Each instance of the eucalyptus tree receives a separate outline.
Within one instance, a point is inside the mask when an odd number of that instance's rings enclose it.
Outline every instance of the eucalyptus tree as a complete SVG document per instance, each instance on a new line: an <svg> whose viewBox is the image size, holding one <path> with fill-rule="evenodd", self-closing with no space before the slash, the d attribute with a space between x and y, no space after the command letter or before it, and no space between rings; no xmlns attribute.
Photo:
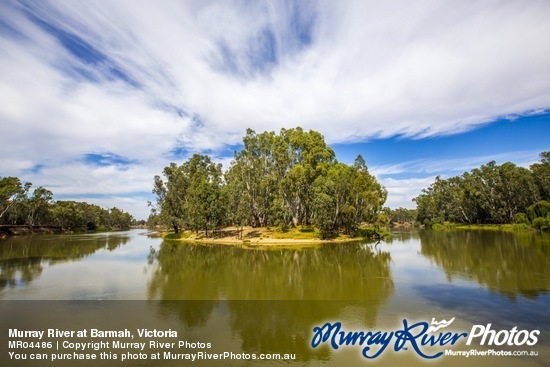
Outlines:
<svg viewBox="0 0 550 367"><path fill-rule="evenodd" d="M251 211L251 198L248 191L245 189L243 181L232 176L238 174L237 170L229 170L225 177L226 183L222 188L222 196L226 201L226 214L225 223L229 225L234 225L238 227L240 237L242 238L243 227L249 223L252 216Z"/></svg>
<svg viewBox="0 0 550 367"><path fill-rule="evenodd" d="M336 232L342 229L353 236L362 222L374 222L386 199L386 191L369 172L363 158L358 156L353 166L340 163L335 163L330 166L325 175L321 175L313 182L312 189L314 198L313 204L315 223L321 230L324 237L330 232Z"/></svg>
<svg viewBox="0 0 550 367"><path fill-rule="evenodd" d="M387 190L378 182L374 176L369 173L366 163L362 155L358 155L352 167L354 172L354 180L352 188L352 204L356 211L353 219L355 223L354 225L357 226L362 222L368 222L372 223L375 219L377 215L382 209L387 197Z"/></svg>
<svg viewBox="0 0 550 367"><path fill-rule="evenodd" d="M540 199L543 200L550 201L550 151L545 151L540 154L541 161L530 166L530 169L534 176L534 179L539 191Z"/></svg>
<svg viewBox="0 0 550 367"><path fill-rule="evenodd" d="M528 207L539 199L539 192L536 182L536 176L532 171L509 162L499 165L492 161L459 176L443 179L438 176L433 184L426 189L422 190L422 194L414 199L417 204L417 220L425 224L431 224L445 221L469 223L513 223L517 213L525 213Z"/></svg>
<svg viewBox="0 0 550 367"><path fill-rule="evenodd" d="M508 162L503 164L499 168L499 172L502 184L499 188L500 193L500 197L502 201L502 218L505 223L512 223L516 213L525 213L528 207L533 203L539 200L539 192L532 172L525 168L516 166L515 164Z"/></svg>
<svg viewBox="0 0 550 367"><path fill-rule="evenodd" d="M173 227L175 233L179 233L179 229L185 221L184 212L184 200L189 184L187 177L183 174L181 165L179 168L175 163L169 163L171 164L163 169L164 181L158 174L154 178L154 186L152 192L156 195L156 199L160 222Z"/></svg>
<svg viewBox="0 0 550 367"><path fill-rule="evenodd" d="M37 225L46 224L50 220L49 215L49 210L53 202L53 193L41 186L34 190L32 196L25 200L27 214L27 218L26 223L30 225Z"/></svg>
<svg viewBox="0 0 550 367"><path fill-rule="evenodd" d="M253 129L247 129L246 135L243 139L244 149L235 154L235 159L228 175L229 179L228 184L236 186L240 188L246 192L247 202L249 206L250 224L255 227L268 225L270 210L274 199L277 194L277 171L276 160L274 152L274 147L278 138L273 132L265 132L259 135Z"/></svg>
<svg viewBox="0 0 550 367"><path fill-rule="evenodd" d="M214 164L208 156L195 154L180 166L172 163L163 170L165 181L159 176L155 176L153 192L157 195L157 205L160 210L159 216L162 223L172 226L176 234L181 227L196 231L205 230L208 235L208 230L213 230L220 225L224 217L224 207L221 199L222 173L220 164Z"/></svg>
<svg viewBox="0 0 550 367"><path fill-rule="evenodd" d="M133 217L129 214L116 207L114 207L110 209L109 208L108 212L110 227L120 229L126 229L130 227Z"/></svg>
<svg viewBox="0 0 550 367"><path fill-rule="evenodd" d="M0 179L0 223L8 223L8 216L12 221L17 221L18 217L18 206L20 206L25 199L28 192L32 184L27 182L22 186L20 179L16 177L4 177Z"/></svg>
<svg viewBox="0 0 550 367"><path fill-rule="evenodd" d="M423 189L420 195L413 199L417 205L417 221L423 224L428 224L442 222L449 217L446 208L447 198L451 197L449 181L443 179L439 176L437 176L434 182L427 188Z"/></svg>
<svg viewBox="0 0 550 367"><path fill-rule="evenodd" d="M247 193L249 200L252 226L264 226L280 221L286 222L291 217L293 225L308 224L312 218L311 207L313 198L310 189L316 178L326 170L327 166L335 161L333 150L327 146L322 135L314 131L305 132L300 128L294 129L282 129L278 135L273 132L264 132L258 135L254 130L248 129L243 141L244 149L235 154L235 161L230 169L231 173L228 183L239 182Z"/></svg>
<svg viewBox="0 0 550 367"><path fill-rule="evenodd" d="M56 201L50 209L50 215L52 224L59 226L64 229L72 229L81 228L85 227L87 223L86 218L86 213L82 204L74 201Z"/></svg>
<svg viewBox="0 0 550 367"><path fill-rule="evenodd" d="M327 173L330 166L336 163L334 151L325 143L324 138L319 132L311 130L306 133L301 127L293 129L282 129L280 135L286 143L288 147L290 162L287 172L282 179L281 184L281 189L283 201L289 209L292 215L292 221L294 225L302 224L309 225L313 216L312 208L314 196L311 190L313 184L318 177Z"/></svg>
<svg viewBox="0 0 550 367"><path fill-rule="evenodd" d="M195 154L188 161L183 164L183 171L188 180L189 184L187 190L187 194L184 198L184 204L183 208L188 218L188 228L196 231L205 230L208 237L208 229L212 231L216 229L221 225L225 215L225 209L224 204L226 200L222 200L222 189L223 180L221 164L214 164L208 156Z"/></svg>

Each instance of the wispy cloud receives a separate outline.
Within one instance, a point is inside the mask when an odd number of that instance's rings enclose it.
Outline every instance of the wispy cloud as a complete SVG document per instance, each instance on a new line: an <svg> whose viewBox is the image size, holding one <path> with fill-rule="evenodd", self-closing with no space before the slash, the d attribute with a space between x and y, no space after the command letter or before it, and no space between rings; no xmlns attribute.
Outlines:
<svg viewBox="0 0 550 367"><path fill-rule="evenodd" d="M1 120L0 173L19 175L41 165L34 178L54 182L61 192L78 192L84 184L92 192L109 192L108 186L124 186L126 192L141 191L171 158L174 150L190 153L210 151L223 157L226 145L238 144L247 126L260 131L299 125L321 131L329 142L350 142L397 135L418 138L463 132L503 116L509 117L550 108L550 22L550 2L378 2L288 1L266 2L220 1L93 1L77 2L55 1L30 2L13 0L0 3L0 68ZM88 161L75 163L84 156L111 154L143 167L114 163L101 166ZM54 173L67 180L55 180ZM400 167L380 167L392 171Z"/></svg>
<svg viewBox="0 0 550 367"><path fill-rule="evenodd" d="M473 169L494 160L499 164L510 161L519 166L527 167L539 160L540 151L515 151L504 153L461 158L441 159L421 159L403 162L396 164L372 166L370 171L377 176L393 175L405 173L422 174L430 174L448 172L458 172L457 174Z"/></svg>

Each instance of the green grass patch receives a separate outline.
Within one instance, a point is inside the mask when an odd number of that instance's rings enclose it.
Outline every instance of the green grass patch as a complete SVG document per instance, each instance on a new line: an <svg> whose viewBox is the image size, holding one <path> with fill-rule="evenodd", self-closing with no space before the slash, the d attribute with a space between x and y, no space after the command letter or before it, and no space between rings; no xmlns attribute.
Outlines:
<svg viewBox="0 0 550 367"><path fill-rule="evenodd" d="M514 225L512 224L473 224L471 225L457 225L453 227L456 229L466 229L475 230L496 231L513 231L514 229Z"/></svg>
<svg viewBox="0 0 550 367"><path fill-rule="evenodd" d="M526 224L522 223L510 224L460 224L447 222L441 223L433 224L431 228L435 230L445 230L449 229L468 230L473 230L496 231L527 231L533 229Z"/></svg>
<svg viewBox="0 0 550 367"><path fill-rule="evenodd" d="M278 239L288 239L303 240L320 239L321 237L320 232L316 228L309 226L301 227L303 226L299 226L294 228L277 229L273 229L265 233L269 238Z"/></svg>
<svg viewBox="0 0 550 367"><path fill-rule="evenodd" d="M190 234L185 232L175 233L171 232L164 236L164 239L167 240L176 240L189 238Z"/></svg>
<svg viewBox="0 0 550 367"><path fill-rule="evenodd" d="M442 223L434 223L429 227L432 229L437 230L452 229L457 228L455 227L459 225L458 224L450 222L444 222Z"/></svg>

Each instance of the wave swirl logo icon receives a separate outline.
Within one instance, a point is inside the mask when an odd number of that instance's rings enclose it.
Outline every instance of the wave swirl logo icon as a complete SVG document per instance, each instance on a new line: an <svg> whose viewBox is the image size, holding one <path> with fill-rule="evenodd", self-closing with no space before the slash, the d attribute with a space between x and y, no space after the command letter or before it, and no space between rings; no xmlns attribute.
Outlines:
<svg viewBox="0 0 550 367"><path fill-rule="evenodd" d="M449 326L455 319L455 317L454 317L448 321L443 319L444 320L439 321L439 322L434 319L436 318L432 318L431 327L430 325L427 331L428 333L432 332L436 332L437 330L445 328Z"/></svg>

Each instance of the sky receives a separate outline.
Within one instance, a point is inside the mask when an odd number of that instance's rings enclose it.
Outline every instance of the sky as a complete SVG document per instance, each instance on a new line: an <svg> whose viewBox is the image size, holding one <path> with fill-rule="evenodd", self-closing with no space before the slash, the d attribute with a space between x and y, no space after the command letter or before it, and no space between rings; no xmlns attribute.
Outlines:
<svg viewBox="0 0 550 367"><path fill-rule="evenodd" d="M321 132L341 162L350 163L361 153L371 171L389 192L386 206L414 208L413 199L438 176L451 177L493 160L499 163L510 161L526 167L539 160L539 153L550 148L550 1L510 1L198 1L124 1L28 1L0 0L0 177L15 176L53 191L55 200L76 200L125 209L139 219L147 219L153 179L171 162L182 163L194 153L209 154L227 168L248 127L260 132L300 126Z"/></svg>

